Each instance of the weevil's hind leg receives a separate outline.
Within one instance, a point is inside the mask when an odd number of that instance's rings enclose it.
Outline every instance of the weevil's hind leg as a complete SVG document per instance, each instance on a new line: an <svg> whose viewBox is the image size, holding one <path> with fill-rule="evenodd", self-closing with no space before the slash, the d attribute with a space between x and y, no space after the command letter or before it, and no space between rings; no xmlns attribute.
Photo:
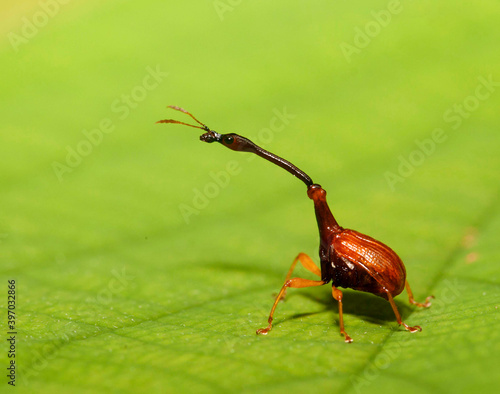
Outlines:
<svg viewBox="0 0 500 394"><path fill-rule="evenodd" d="M415 301L414 297L409 284L407 280L405 283L405 285L409 299L409 302L419 307L424 307L426 308L431 306L431 304L430 300L434 298L434 296L433 295L429 296L426 298L424 303L420 303Z"/></svg>
<svg viewBox="0 0 500 394"><path fill-rule="evenodd" d="M392 296L388 291L386 294L389 302L395 314L397 321L400 324L398 325L402 325L406 328L405 329L413 333L418 331L422 331L422 328L419 326L415 326L411 327L404 323L402 320L396 305Z"/></svg>
<svg viewBox="0 0 500 394"><path fill-rule="evenodd" d="M301 261L300 262L304 268L316 275L321 277L321 271L319 267L315 263L307 254L303 253L299 253L292 263L288 272L285 279L285 283L290 279L296 266L297 262ZM285 298L286 294L286 289L279 299L281 300Z"/></svg>
<svg viewBox="0 0 500 394"><path fill-rule="evenodd" d="M299 288L319 286L323 285L327 282L321 281L316 281L307 279L299 278L293 278L285 281L285 282L272 307L268 320L268 327L259 329L257 330L257 334L261 334L266 335L272 328L273 316L277 305L287 288L291 287L294 288Z"/></svg>
<svg viewBox="0 0 500 394"><path fill-rule="evenodd" d="M346 333L344 329L342 300L343 296L342 292L334 286L332 286L332 294L334 299L338 301L340 329L340 333L345 336L345 343L349 343L353 342L353 339Z"/></svg>

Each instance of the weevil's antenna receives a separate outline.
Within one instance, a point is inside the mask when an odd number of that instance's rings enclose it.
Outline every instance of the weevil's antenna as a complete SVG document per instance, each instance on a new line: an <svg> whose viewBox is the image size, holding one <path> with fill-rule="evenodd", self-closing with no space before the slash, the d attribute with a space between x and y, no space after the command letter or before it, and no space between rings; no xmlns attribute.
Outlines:
<svg viewBox="0 0 500 394"><path fill-rule="evenodd" d="M184 109L180 107L171 105L167 106L167 107L184 113L188 115L201 125L201 127L199 126L193 125L183 122L171 119L167 119L158 121L155 123L167 123L180 124L196 128L201 129L205 131L209 131L210 129L204 124L197 119L190 113Z"/></svg>
<svg viewBox="0 0 500 394"><path fill-rule="evenodd" d="M198 123L201 125L206 127L205 124L204 124L194 117L191 113L180 107L178 106L170 105L166 107L185 113L185 114L189 115L192 118Z"/></svg>

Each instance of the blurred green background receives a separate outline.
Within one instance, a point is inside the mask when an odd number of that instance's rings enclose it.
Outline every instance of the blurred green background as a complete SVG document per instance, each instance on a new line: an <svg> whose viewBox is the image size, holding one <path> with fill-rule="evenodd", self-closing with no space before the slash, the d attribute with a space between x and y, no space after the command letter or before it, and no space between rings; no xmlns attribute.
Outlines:
<svg viewBox="0 0 500 394"><path fill-rule="evenodd" d="M139 392L303 392L353 393L494 391L500 365L498 243L500 224L498 189L500 167L498 117L500 98L499 6L496 0L459 4L455 1L272 2L260 1L70 1L44 0L2 5L0 52L1 91L0 96L0 250L1 306L6 319L7 279L17 280L17 391L42 393ZM265 325L270 307L291 262L300 250L317 258L318 238L313 208L302 183L265 161L198 141L198 130L153 122L167 118L191 121L186 115L165 108L170 104L182 106L216 131L241 133L296 164L327 190L331 208L341 225L366 233L392 246L404 260L416 299L435 294L434 306L422 311L409 306L405 293L396 300L406 322L423 326L422 333L410 334L398 327L388 303L371 295L345 290L344 306L346 330L355 340L348 346L338 332L338 312L328 287L292 291L276 312L275 329L266 337L257 337L254 330ZM6 335L0 347L3 369L8 364ZM0 391L6 390L8 378L3 376Z"/></svg>

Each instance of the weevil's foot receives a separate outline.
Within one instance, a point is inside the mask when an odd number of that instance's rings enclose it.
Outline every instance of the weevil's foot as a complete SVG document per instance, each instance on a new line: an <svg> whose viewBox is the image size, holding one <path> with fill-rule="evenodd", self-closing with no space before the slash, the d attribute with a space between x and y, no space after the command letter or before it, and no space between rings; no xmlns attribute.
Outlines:
<svg viewBox="0 0 500 394"><path fill-rule="evenodd" d="M421 303L414 301L412 303L417 306L423 308L427 308L431 306L431 304L430 300L436 298L432 295L426 298L424 303Z"/></svg>
<svg viewBox="0 0 500 394"><path fill-rule="evenodd" d="M353 341L353 340L348 334L344 332L343 334L344 334L346 344L347 343L352 343Z"/></svg>
<svg viewBox="0 0 500 394"><path fill-rule="evenodd" d="M433 295L426 297L424 304L423 302L423 307L427 308L431 306L432 303L429 301L435 298Z"/></svg>
<svg viewBox="0 0 500 394"><path fill-rule="evenodd" d="M270 330L272 329L271 325L267 326L269 327L258 329L256 332L257 335L267 335Z"/></svg>
<svg viewBox="0 0 500 394"><path fill-rule="evenodd" d="M422 330L423 329L419 326L415 326L411 327L405 324L404 323L405 328L412 333L414 333L418 331L421 332Z"/></svg>

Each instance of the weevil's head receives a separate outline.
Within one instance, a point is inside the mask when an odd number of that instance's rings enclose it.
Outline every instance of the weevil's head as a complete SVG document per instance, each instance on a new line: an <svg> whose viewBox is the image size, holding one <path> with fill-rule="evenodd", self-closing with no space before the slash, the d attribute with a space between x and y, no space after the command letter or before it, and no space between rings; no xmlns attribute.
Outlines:
<svg viewBox="0 0 500 394"><path fill-rule="evenodd" d="M161 120L155 123L168 123L179 124L203 130L205 132L200 136L200 140L209 143L218 142L230 149L237 151L254 152L259 148L255 144L246 138L234 133L226 134L221 134L211 129L197 119L189 112L177 106L167 106L170 108L184 113L188 115L199 124L199 126L190 124L176 120L170 119Z"/></svg>
<svg viewBox="0 0 500 394"><path fill-rule="evenodd" d="M216 132L212 130L208 129L208 131L200 136L200 140L206 142L210 143L214 142L218 142L230 149L236 151L242 151L251 152L255 151L256 145L246 138L234 133L222 134Z"/></svg>
<svg viewBox="0 0 500 394"><path fill-rule="evenodd" d="M220 142L222 138L222 134L216 132L212 130L208 129L208 131L200 136L200 140L205 142L209 143L216 142L214 141Z"/></svg>

